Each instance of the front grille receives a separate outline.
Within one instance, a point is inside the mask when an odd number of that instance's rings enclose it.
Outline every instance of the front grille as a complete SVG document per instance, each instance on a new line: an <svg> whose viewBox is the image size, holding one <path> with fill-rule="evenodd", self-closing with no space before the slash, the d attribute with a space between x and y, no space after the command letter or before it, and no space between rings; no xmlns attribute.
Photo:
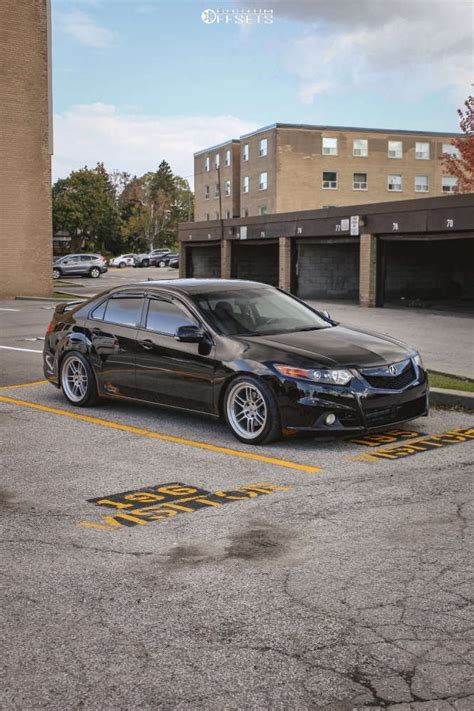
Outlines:
<svg viewBox="0 0 474 711"><path fill-rule="evenodd" d="M368 427L373 427L413 418L423 414L426 406L425 398L423 397L404 404L385 408L373 408L365 411L366 422Z"/></svg>
<svg viewBox="0 0 474 711"><path fill-rule="evenodd" d="M397 375L393 376L389 374L385 375L380 374L381 368L367 369L361 371L364 378L373 388L383 389L398 390L402 389L414 381L416 376L414 367L411 360L408 360L402 371ZM374 374L370 374L372 369Z"/></svg>

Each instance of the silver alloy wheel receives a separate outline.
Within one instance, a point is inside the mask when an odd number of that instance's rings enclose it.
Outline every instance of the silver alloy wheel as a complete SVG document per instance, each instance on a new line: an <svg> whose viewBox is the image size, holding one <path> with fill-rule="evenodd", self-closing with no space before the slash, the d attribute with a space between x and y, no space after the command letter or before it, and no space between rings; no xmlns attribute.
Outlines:
<svg viewBox="0 0 474 711"><path fill-rule="evenodd" d="M61 274L61 273L58 269L54 269L53 272L53 279L56 280L60 278Z"/></svg>
<svg viewBox="0 0 474 711"><path fill-rule="evenodd" d="M88 374L83 362L79 358L71 357L67 361L62 370L62 374L61 381L64 392L71 401L76 402L83 400L86 395L88 387Z"/></svg>
<svg viewBox="0 0 474 711"><path fill-rule="evenodd" d="M228 396L226 406L228 419L234 431L244 439L252 440L259 436L265 428L267 423L267 408L265 400L260 390L255 384L251 383L240 382L232 387Z"/></svg>
<svg viewBox="0 0 474 711"><path fill-rule="evenodd" d="M100 271L97 267L93 267L90 271L90 276L93 278L98 278L100 275Z"/></svg>

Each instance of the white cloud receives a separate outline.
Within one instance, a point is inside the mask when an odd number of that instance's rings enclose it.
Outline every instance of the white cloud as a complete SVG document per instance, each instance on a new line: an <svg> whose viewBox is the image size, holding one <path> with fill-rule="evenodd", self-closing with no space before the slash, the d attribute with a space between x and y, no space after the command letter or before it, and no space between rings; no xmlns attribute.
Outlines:
<svg viewBox="0 0 474 711"><path fill-rule="evenodd" d="M57 13L54 17L56 26L61 30L83 44L97 48L109 48L115 46L118 40L117 33L99 25L95 21L91 16L79 10L75 10L68 12L63 12Z"/></svg>
<svg viewBox="0 0 474 711"><path fill-rule="evenodd" d="M54 116L54 147L53 170L54 179L67 176L71 171L87 165L92 168L99 161L103 162L108 170L118 169L139 175L151 170L156 170L162 159L167 160L175 173L185 176L193 176L193 153L199 150L239 136L258 128L256 124L231 116L147 116L131 111L123 113L110 104L94 103L85 105L77 105L62 113Z"/></svg>
<svg viewBox="0 0 474 711"><path fill-rule="evenodd" d="M285 65L299 80L299 96L303 103L311 103L316 96L330 92L342 92L348 88L382 90L394 98L409 98L422 95L429 91L442 91L449 89L457 99L467 95L473 71L472 36L473 4L468 0L413 0L394 3L377 0L341 0L329 3L315 0L290 3L285 0L274 0L275 14L305 24L305 32L291 43L284 58Z"/></svg>

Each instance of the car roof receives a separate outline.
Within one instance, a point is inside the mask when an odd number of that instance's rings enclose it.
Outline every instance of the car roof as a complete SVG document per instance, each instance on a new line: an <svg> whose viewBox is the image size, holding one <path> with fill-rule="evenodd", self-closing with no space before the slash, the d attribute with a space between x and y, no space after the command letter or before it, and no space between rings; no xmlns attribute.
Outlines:
<svg viewBox="0 0 474 711"><path fill-rule="evenodd" d="M189 294L235 290L243 290L249 287L269 287L270 285L252 281L232 279L170 279L168 280L150 280L138 282L124 286L119 287L113 290L114 294L122 291L126 292L132 289L155 289L164 290L177 293Z"/></svg>

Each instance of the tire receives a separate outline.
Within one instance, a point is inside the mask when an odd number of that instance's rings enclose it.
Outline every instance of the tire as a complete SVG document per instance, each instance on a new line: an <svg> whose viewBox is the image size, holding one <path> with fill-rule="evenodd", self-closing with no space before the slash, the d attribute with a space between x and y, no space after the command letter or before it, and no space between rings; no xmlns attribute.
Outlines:
<svg viewBox="0 0 474 711"><path fill-rule="evenodd" d="M159 267L163 268L164 267L166 266L166 262L163 260L162 259L159 263Z"/></svg>
<svg viewBox="0 0 474 711"><path fill-rule="evenodd" d="M67 400L73 405L78 407L91 406L97 403L98 399L96 380L92 369L87 359L81 354L74 351L65 355L62 361L60 371L60 382L61 388Z"/></svg>
<svg viewBox="0 0 474 711"><path fill-rule="evenodd" d="M143 260L141 266L145 268L150 266L150 264L149 260L145 259L147 260Z"/></svg>
<svg viewBox="0 0 474 711"><path fill-rule="evenodd" d="M101 276L101 272L99 268L97 267L93 267L89 270L89 274L90 278L98 278Z"/></svg>
<svg viewBox="0 0 474 711"><path fill-rule="evenodd" d="M61 270L57 268L54 268L53 271L53 280L56 280L60 278L61 276Z"/></svg>
<svg viewBox="0 0 474 711"><path fill-rule="evenodd" d="M275 395L269 386L263 380L251 375L247 375L238 377L231 381L225 394L223 409L225 420L232 433L238 440L247 444L266 444L280 439L282 434L280 413Z"/></svg>
<svg viewBox="0 0 474 711"><path fill-rule="evenodd" d="M120 262L118 266L119 266L120 269L122 269L126 267L126 263L124 262Z"/></svg>

